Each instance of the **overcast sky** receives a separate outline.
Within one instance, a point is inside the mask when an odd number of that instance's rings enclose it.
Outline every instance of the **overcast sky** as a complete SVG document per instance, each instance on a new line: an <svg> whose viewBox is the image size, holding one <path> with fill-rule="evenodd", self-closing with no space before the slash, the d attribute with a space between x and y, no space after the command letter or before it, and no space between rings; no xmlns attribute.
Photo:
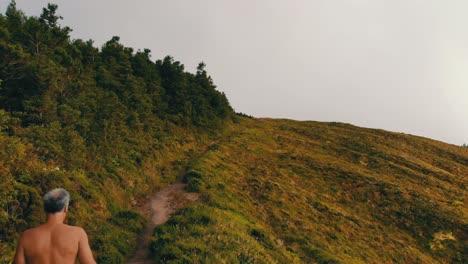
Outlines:
<svg viewBox="0 0 468 264"><path fill-rule="evenodd" d="M17 6L29 15L38 15L48 1L59 4L59 13L65 18L60 24L72 27L72 38L93 39L98 47L115 35L120 36L122 44L138 49L150 48L154 60L170 55L184 64L192 72L200 61L204 61L219 90L225 92L236 111L259 117L277 117L306 120L346 122L361 126L414 134L460 145L468 142L468 8L467 0L282 0L199 0L195 1L169 0L91 0L67 1L17 0ZM0 0L2 14L10 0Z"/></svg>

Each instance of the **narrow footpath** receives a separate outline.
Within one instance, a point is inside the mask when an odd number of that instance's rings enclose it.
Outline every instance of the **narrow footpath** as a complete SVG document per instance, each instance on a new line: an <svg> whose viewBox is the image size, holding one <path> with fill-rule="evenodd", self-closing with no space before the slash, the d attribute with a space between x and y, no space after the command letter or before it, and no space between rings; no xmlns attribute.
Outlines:
<svg viewBox="0 0 468 264"><path fill-rule="evenodd" d="M148 224L144 231L139 235L137 249L133 257L128 260L127 264L148 264L153 263L150 258L150 252L149 248L154 228L158 225L165 223L169 218L169 216L177 210L198 199L198 193L189 193L184 190L186 184L180 183L175 183L170 185L158 192L150 199L144 203L139 208L140 213L144 215L148 220Z"/></svg>

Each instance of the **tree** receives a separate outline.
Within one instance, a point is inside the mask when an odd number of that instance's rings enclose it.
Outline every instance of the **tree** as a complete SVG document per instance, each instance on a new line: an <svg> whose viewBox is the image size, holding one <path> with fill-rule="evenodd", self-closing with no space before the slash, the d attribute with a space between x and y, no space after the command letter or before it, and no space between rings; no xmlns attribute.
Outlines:
<svg viewBox="0 0 468 264"><path fill-rule="evenodd" d="M49 3L47 6L47 8L43 8L43 11L41 15L40 16L39 21L48 25L49 27L54 28L58 27L58 23L57 25L58 20L63 19L63 17L57 15L56 12L58 8L58 5Z"/></svg>
<svg viewBox="0 0 468 264"><path fill-rule="evenodd" d="M5 14L7 18L10 25L17 26L23 22L24 22L25 17L24 13L20 10L17 9L15 0L12 0L8 6L6 11Z"/></svg>

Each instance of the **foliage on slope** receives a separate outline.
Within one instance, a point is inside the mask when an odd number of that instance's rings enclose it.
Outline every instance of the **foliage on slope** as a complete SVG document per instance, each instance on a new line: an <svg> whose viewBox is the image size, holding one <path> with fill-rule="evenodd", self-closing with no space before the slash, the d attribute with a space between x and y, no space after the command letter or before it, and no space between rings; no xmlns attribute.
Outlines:
<svg viewBox="0 0 468 264"><path fill-rule="evenodd" d="M424 138L379 130L366 129L338 123L300 122L287 120L245 119L233 129L232 135L218 144L192 165L186 177L190 189L202 193L201 202L191 208L181 211L168 223L156 228L152 248L155 258L163 262L215 263L226 259L230 262L276 263L461 263L467 259L467 247L468 217L466 208L468 164L468 153L467 149Z"/></svg>
<svg viewBox="0 0 468 264"><path fill-rule="evenodd" d="M184 164L204 147L224 124L233 117L233 112L224 94L218 93L202 62L194 74L185 71L183 65L169 57L154 62L150 58L150 50L135 51L121 44L115 36L99 49L93 46L93 41L71 40L69 34L71 29L60 25L56 5L48 5L39 17L27 17L12 1L4 15L0 15L0 253L0 263L11 259L19 234L27 228L34 226L44 220L41 196L53 187L64 187L71 192L72 200L68 222L83 226L89 233L91 245L100 263L120 263L132 250L135 235L142 228L144 221L140 216L128 210L137 199L174 180L184 168Z"/></svg>

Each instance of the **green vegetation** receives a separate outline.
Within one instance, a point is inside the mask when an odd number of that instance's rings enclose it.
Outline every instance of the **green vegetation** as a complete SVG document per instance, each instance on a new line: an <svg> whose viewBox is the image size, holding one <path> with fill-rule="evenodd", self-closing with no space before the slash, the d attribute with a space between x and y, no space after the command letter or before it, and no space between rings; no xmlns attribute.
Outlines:
<svg viewBox="0 0 468 264"><path fill-rule="evenodd" d="M92 247L99 263L120 263L132 252L136 235L144 225L142 217L128 210L141 198L168 183L173 182L185 168L185 164L203 149L235 115L224 95L216 90L202 63L194 74L185 71L182 64L169 57L152 62L149 50L135 51L121 44L118 37L114 37L99 49L93 46L93 41L71 40L69 34L71 29L60 25L56 5L49 4L39 17L27 17L12 0L4 15L0 16L0 264L11 260L19 234L27 228L35 226L44 220L41 196L51 188L62 187L70 191L72 198L68 223L82 226L88 231Z"/></svg>
<svg viewBox="0 0 468 264"><path fill-rule="evenodd" d="M253 116L245 114L246 113L239 112L235 114L242 117L253 118Z"/></svg>
<svg viewBox="0 0 468 264"><path fill-rule="evenodd" d="M0 263L11 261L19 233L44 221L41 196L54 187L65 187L72 195L68 223L86 228L98 263L122 263L134 250L136 234L145 227L145 220L132 209L139 200L182 175L190 190L202 194L199 201L175 214L168 222L155 229L151 248L156 262L194 263L461 263L467 259L468 213L466 209L466 177L468 173L468 149L418 137L338 123L301 122L287 120L257 119L242 113L235 114L224 94L217 91L202 62L195 73L186 72L183 65L170 57L152 62L149 50L135 51L121 44L116 36L99 48L94 47L92 41L70 40L71 29L60 25L56 5L48 5L39 17L29 17L17 9L13 0L0 21Z"/></svg>
<svg viewBox="0 0 468 264"><path fill-rule="evenodd" d="M345 124L262 119L243 119L232 128L232 134L191 165L185 178L190 189L202 193L201 201L192 207L177 213L169 223L156 228L152 249L156 259L169 262L216 263L224 259L236 263L252 262L268 263L461 263L467 259L466 235L468 224L466 205L466 176L468 172L468 150L424 138L378 130L360 128Z"/></svg>

